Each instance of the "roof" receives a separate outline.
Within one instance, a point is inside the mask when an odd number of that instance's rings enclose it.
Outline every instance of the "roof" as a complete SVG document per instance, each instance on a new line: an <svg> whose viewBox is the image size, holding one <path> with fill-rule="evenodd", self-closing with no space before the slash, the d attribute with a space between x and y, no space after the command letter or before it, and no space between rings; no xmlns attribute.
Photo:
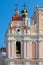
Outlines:
<svg viewBox="0 0 43 65"><path fill-rule="evenodd" d="M43 7L38 8L40 7L36 8L36 9L33 14L32 18L32 20L37 11L43 11Z"/></svg>
<svg viewBox="0 0 43 65"><path fill-rule="evenodd" d="M12 17L12 21L22 21L23 20L22 17L17 15L17 16Z"/></svg>

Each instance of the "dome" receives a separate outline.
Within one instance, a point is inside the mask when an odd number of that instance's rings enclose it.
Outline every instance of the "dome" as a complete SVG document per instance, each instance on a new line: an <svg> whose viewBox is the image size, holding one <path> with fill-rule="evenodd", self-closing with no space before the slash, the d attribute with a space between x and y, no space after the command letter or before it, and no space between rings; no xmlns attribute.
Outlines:
<svg viewBox="0 0 43 65"><path fill-rule="evenodd" d="M21 11L22 15L27 15L28 13L28 11L27 10L23 10Z"/></svg>
<svg viewBox="0 0 43 65"><path fill-rule="evenodd" d="M13 18L12 16L12 21L23 21L22 17L20 16L14 16Z"/></svg>
<svg viewBox="0 0 43 65"><path fill-rule="evenodd" d="M15 10L15 14L12 18L12 21L22 21L23 20L21 16L19 16L19 12L17 8Z"/></svg>

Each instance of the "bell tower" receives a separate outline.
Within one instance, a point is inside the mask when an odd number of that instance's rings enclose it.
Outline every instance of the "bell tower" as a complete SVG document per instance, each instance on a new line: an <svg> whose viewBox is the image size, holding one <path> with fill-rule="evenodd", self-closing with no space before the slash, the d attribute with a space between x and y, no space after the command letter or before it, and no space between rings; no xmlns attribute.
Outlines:
<svg viewBox="0 0 43 65"><path fill-rule="evenodd" d="M23 18L21 16L20 17L18 13L19 13L18 9L16 7L15 12L15 14L12 18L9 29L8 30L6 40L7 40L6 45L7 43L7 57L10 58L23 58L24 56L24 52L23 54L24 50L24 45L23 42L24 44L23 39L23 32L24 34L23 27L24 29L23 25L24 26L23 22Z"/></svg>
<svg viewBox="0 0 43 65"><path fill-rule="evenodd" d="M33 15L32 20L33 18L33 25L35 30L36 28L36 32L38 41L36 41L37 43L37 45L34 45L37 47L36 52L37 52L36 55L37 58L43 58L43 52L42 54L43 44L42 46L43 40L42 42L43 36L42 38L43 32L43 8L39 8L37 3L36 10ZM32 28L33 28L33 27L32 26Z"/></svg>
<svg viewBox="0 0 43 65"><path fill-rule="evenodd" d="M24 3L23 7L25 8L21 11L23 20L24 20L24 25L26 26L30 26L30 18L28 18L28 10L26 8L26 4Z"/></svg>
<svg viewBox="0 0 43 65"><path fill-rule="evenodd" d="M29 58L27 59L32 58L32 47L31 43L33 42L29 41L30 39L30 37L28 36L30 33L29 28L30 30L30 18L28 16L28 12L26 8L25 10L25 5L24 3L24 8L21 12L21 16L19 15L19 11L17 7L16 8L14 14L14 15L11 20L9 28L6 35L6 39L7 51L7 58L11 59L15 59L16 57L17 60L21 59L19 60L24 59L25 59ZM18 63L19 63L19 62L18 61ZM13 62L13 64L14 64L14 63Z"/></svg>

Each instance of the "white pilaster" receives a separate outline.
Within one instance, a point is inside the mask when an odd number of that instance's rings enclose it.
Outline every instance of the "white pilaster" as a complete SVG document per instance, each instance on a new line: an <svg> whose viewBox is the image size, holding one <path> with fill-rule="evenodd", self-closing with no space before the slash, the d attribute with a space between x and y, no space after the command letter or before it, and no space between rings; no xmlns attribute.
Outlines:
<svg viewBox="0 0 43 65"><path fill-rule="evenodd" d="M40 42L39 45L39 58L43 58L43 42Z"/></svg>
<svg viewBox="0 0 43 65"><path fill-rule="evenodd" d="M10 58L10 40L8 43L8 58Z"/></svg>
<svg viewBox="0 0 43 65"><path fill-rule="evenodd" d="M26 58L26 42L24 42L24 58Z"/></svg>
<svg viewBox="0 0 43 65"><path fill-rule="evenodd" d="M13 40L12 45L12 57L15 58L16 56L16 44Z"/></svg>

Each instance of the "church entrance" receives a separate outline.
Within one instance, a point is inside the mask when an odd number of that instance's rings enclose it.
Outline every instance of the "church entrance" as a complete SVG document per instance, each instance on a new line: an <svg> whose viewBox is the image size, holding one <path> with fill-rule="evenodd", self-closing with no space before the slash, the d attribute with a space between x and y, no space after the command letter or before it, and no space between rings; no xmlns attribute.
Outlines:
<svg viewBox="0 0 43 65"><path fill-rule="evenodd" d="M16 43L16 53L17 55L21 55L21 43L22 42L18 41Z"/></svg>

